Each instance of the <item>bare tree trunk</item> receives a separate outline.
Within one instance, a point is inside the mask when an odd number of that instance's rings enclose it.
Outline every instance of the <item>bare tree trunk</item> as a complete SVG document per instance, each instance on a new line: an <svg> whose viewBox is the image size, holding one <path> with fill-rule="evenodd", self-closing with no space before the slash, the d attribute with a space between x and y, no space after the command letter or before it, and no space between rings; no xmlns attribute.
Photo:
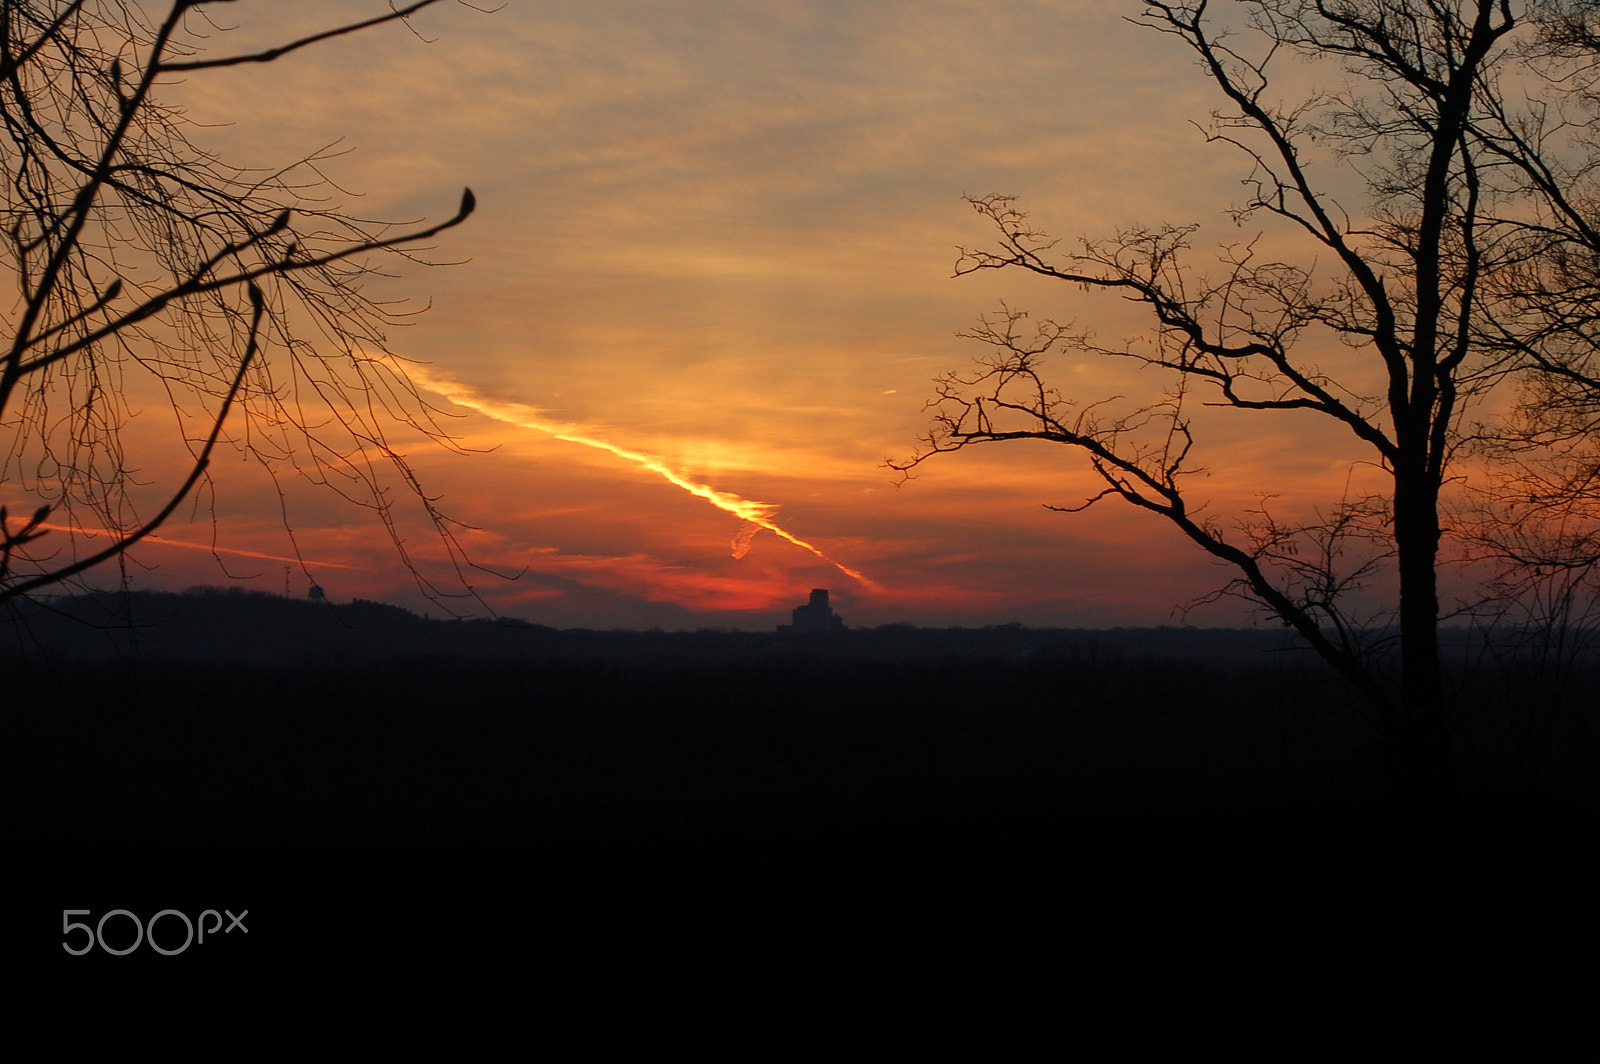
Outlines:
<svg viewBox="0 0 1600 1064"><path fill-rule="evenodd" d="M1439 611L1436 562L1440 538L1437 485L1426 471L1397 471L1394 521L1400 585L1401 692L1398 714L1385 720L1385 763L1396 798L1414 815L1426 820L1446 819L1459 809L1456 780L1451 760L1449 731L1446 720L1438 633Z"/></svg>

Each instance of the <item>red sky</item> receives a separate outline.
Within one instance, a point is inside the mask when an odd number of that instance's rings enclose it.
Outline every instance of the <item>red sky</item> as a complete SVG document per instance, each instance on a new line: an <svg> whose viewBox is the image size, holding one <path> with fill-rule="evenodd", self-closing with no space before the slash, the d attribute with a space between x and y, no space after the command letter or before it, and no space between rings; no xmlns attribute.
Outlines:
<svg viewBox="0 0 1600 1064"><path fill-rule="evenodd" d="M1068 239L1141 222L1199 222L1197 265L1220 243L1247 239L1221 212L1240 195L1241 158L1197 131L1214 104L1181 43L1121 21L1139 5L1104 0L511 2L490 15L447 3L417 21L323 44L266 66L209 73L166 89L204 128L195 138L236 164L274 166L337 142L345 153L325 166L346 209L370 218L444 218L471 185L479 211L437 241L437 269L395 261L369 292L430 305L413 325L390 333L392 351L425 364L417 379L467 454L396 432L408 462L445 512L474 528L459 537L473 562L518 580L467 570L470 585L493 610L557 626L770 628L813 587L827 587L848 623L1100 625L1177 623L1177 609L1228 577L1157 519L1108 501L1085 515L1050 513L1042 503L1074 505L1096 489L1081 458L1046 445L999 446L935 458L902 486L883 461L915 450L935 376L970 364L980 346L955 336L1001 301L1093 329L1106 342L1138 334L1147 324L1121 301L1006 273L952 279L957 247L991 240L962 194L1017 193L1042 229ZM217 462L212 492L135 553L128 569L138 587L236 583L277 592L316 580L338 601L355 595L429 609L374 514L287 475L283 502L259 468L236 451ZM1268 493L1285 513L1337 499L1362 449L1336 431L1290 415L1202 415L1197 493L1225 523ZM213 39L231 50L378 11L382 3L283 0L218 9L239 27ZM1156 396L1161 382L1125 364L1061 356L1050 365L1062 392L1084 398ZM444 590L461 590L415 507L400 508L400 529L414 562ZM150 447L145 468L157 473L170 420L153 394L129 437ZM1223 605L1189 615L1188 623L1237 624L1243 610ZM743 502L811 550L729 512ZM1329 369L1361 356L1326 351Z"/></svg>

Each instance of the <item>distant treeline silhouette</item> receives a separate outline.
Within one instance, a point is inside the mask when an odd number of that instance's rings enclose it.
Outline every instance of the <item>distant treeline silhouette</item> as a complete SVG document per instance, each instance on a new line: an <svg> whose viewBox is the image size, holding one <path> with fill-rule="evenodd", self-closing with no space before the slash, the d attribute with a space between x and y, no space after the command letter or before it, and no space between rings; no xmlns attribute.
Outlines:
<svg viewBox="0 0 1600 1064"><path fill-rule="evenodd" d="M209 593L56 599L16 623L37 645L32 653L0 652L5 688L0 723L0 845L16 864L63 886L38 911L83 905L84 883L154 882L149 911L171 906L180 885L233 868L238 889L282 906L303 895L305 926L344 942L322 892L359 873L404 925L434 889L476 914L481 880L385 869L519 869L507 896L538 896L603 926L648 909L654 930L695 911L742 928L799 920L809 936L871 936L904 917L908 948L955 948L928 928L1007 933L1028 944L1069 916L1071 949L1113 958L1161 948L1209 967L1227 949L1268 966L1335 952L1363 957L1418 928L1368 887L1375 877L1410 876L1443 901L1424 915L1460 956L1485 957L1485 935L1537 953L1594 897L1564 863L1593 852L1600 816L1592 767L1600 758L1593 707L1530 719L1507 696L1528 685L1513 670L1475 674L1462 688L1455 735L1473 815L1493 828L1456 852L1392 823L1374 754L1377 744L1340 677L1296 654L1237 655L1244 633L1178 629L1102 633L884 628L786 640L771 632L605 633L426 619L374 602L331 606L251 594ZM96 649L75 661L40 650L59 629ZM1235 652L1156 656L1160 638L1187 652L1232 645ZM125 885L93 904L130 907Z"/></svg>
<svg viewBox="0 0 1600 1064"><path fill-rule="evenodd" d="M367 660L430 654L470 658L682 658L735 660L753 656L834 656L885 659L949 658L1106 660L1140 658L1250 665L1281 657L1310 661L1311 654L1293 633L1280 627L1249 629L1174 627L1090 629L1030 628L1015 623L971 628L926 628L903 624L807 633L754 632L707 629L680 632L571 629L561 630L516 619L441 619L420 616L397 606L358 599L340 604L284 597L255 591L201 587L178 593L143 591L82 594L12 604L0 621L0 650L80 661L125 658L274 662L295 661L301 658ZM1458 657L1481 650L1483 637L1464 629L1445 630L1444 643Z"/></svg>

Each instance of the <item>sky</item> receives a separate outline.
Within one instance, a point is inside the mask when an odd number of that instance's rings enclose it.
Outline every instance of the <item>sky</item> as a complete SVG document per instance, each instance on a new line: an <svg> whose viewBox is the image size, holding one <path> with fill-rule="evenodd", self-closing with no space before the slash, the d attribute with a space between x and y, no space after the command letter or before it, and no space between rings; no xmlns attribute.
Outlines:
<svg viewBox="0 0 1600 1064"><path fill-rule="evenodd" d="M561 627L771 629L819 586L851 627L881 624L1087 626L1243 623L1250 614L1237 603L1181 611L1229 577L1161 520L1110 500L1081 515L1054 512L1099 490L1081 457L1060 446L1016 442L934 457L905 482L884 463L916 452L937 376L969 367L982 346L956 335L1005 303L1119 339L1148 327L1122 300L1004 271L954 278L957 247L991 244L991 232L962 196L1015 193L1041 229L1069 240L1139 223L1200 222L1197 250L1247 238L1224 217L1248 168L1199 130L1216 102L1180 41L1126 23L1140 5L1103 0L539 0L510 0L492 13L444 2L413 20L322 43L269 64L196 74L161 90L197 123L195 140L236 165L275 167L334 145L332 201L367 218L442 220L470 185L478 211L434 242L435 267L395 259L367 291L426 311L388 337L457 444L448 448L397 429L394 437L425 491L457 522L470 567L463 581L394 476L397 527L413 564L445 591L472 595L429 603L373 513L289 475L279 491L239 450L219 456L208 492L133 553L126 568L135 587L234 585L302 596L314 580L336 601L372 597L432 612L497 613ZM1291 414L1201 414L1196 495L1225 524L1269 494L1283 513L1336 499L1364 454L1351 438ZM383 11L369 0L259 0L216 8L218 55ZM1157 394L1161 383L1133 366L1063 354L1048 365L1063 393L1085 399ZM155 395L132 435L170 430Z"/></svg>

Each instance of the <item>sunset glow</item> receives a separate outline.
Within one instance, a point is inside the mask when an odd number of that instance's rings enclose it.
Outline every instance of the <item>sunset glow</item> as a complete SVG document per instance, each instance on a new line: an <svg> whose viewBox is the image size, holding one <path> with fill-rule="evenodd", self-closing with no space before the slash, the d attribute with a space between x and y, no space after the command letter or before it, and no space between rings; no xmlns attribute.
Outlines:
<svg viewBox="0 0 1600 1064"><path fill-rule="evenodd" d="M818 557L869 589L878 590L877 585L860 573L828 557L823 551L780 527L773 521L779 507L774 504L752 501L692 480L655 457L622 447L581 431L577 427L558 424L541 418L538 411L524 405L492 401L468 393L461 385L439 379L423 371L412 371L413 379L457 405L471 409L506 424L545 434L555 439L605 451L654 474L689 493L741 519L745 524L733 538L730 551L735 559L746 557L755 534L764 529Z"/></svg>
<svg viewBox="0 0 1600 1064"><path fill-rule="evenodd" d="M240 999L417 1000L416 1016L490 1015L506 990L572 1016L690 1015L831 996L905 1026L879 1003L951 999L991 1030L1064 981L1123 999L1255 1003L1262 974L1305 999L1348 975L1376 987L1539 985L1540 1017L1576 1000L1600 945L1600 881L1577 874L1600 836L1600 98L1600 0L4 0L0 55L10 296L0 298L0 770L25 985L182 969Z"/></svg>
<svg viewBox="0 0 1600 1064"><path fill-rule="evenodd" d="M448 399L441 426L460 451L402 433L396 450L460 539L453 557L393 471L388 514L411 562L461 610L491 609L555 626L772 628L815 587L828 587L846 623L1091 625L1242 622L1249 613L1232 601L1187 616L1181 610L1228 578L1159 519L1109 500L1080 515L1045 509L1077 505L1100 489L1079 455L1046 444L979 448L927 462L904 484L884 461L913 453L930 425L925 405L938 375L969 366L983 346L956 336L1001 302L1091 330L1108 346L1147 335L1150 322L1125 300L998 271L952 279L958 249L994 239L962 195L1015 192L1040 228L1066 241L1132 224L1199 222L1194 261L1205 269L1219 245L1247 239L1225 214L1249 166L1193 128L1215 104L1183 46L1125 23L1131 5L1085 0L986 4L885 0L862 4L512 2L491 12L440 3L412 19L256 63L158 85L195 123L195 140L237 166L272 168L338 145L317 163L327 207L364 218L439 221L470 185L478 210L414 261L384 255L363 283L372 298L422 311L386 338L423 396ZM140 586L242 585L282 593L277 565L236 571L204 554L296 565L295 585L430 609L375 513L282 468L276 484L240 450L214 457L206 492L133 552L128 577ZM1226 526L1270 495L1275 512L1300 513L1339 495L1364 449L1349 433L1294 413L1239 414L1196 406L1195 504ZM230 29L196 45L236 51L386 10L378 0L227 5ZM1046 361L1052 381L1070 399L1155 400L1162 384L1133 363L1063 352ZM161 460L142 442L171 436L170 401L154 387L131 398L130 461L156 482ZM1360 357L1334 342L1308 357L1330 374ZM1274 254L1298 255L1290 233L1266 234ZM316 474L323 457L296 453L291 461Z"/></svg>
<svg viewBox="0 0 1600 1064"><path fill-rule="evenodd" d="M195 542L163 536L158 532L147 537L152 546L189 551L196 551L233 557L280 562L298 567L303 559L299 558L214 544ZM103 530L44 522L39 526L42 531L60 533L75 537L89 537L93 539L105 539L109 534ZM322 559L318 564L319 568L359 571L359 567L342 564Z"/></svg>

